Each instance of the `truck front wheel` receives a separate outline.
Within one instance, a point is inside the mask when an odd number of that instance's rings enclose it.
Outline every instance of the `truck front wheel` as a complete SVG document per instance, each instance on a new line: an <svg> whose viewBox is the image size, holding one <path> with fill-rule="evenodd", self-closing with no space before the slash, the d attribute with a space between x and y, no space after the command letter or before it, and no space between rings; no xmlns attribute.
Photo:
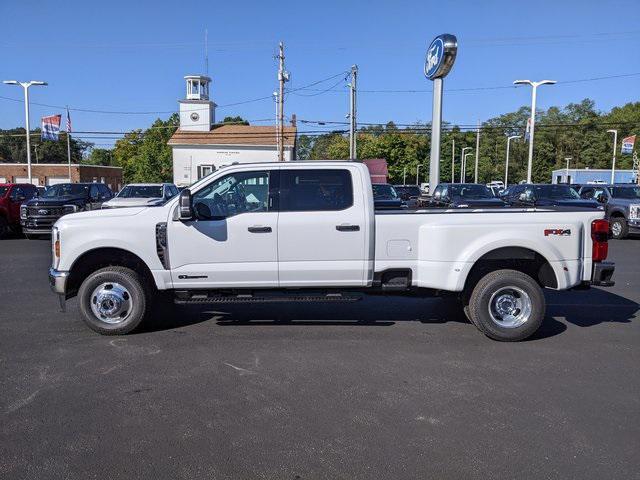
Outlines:
<svg viewBox="0 0 640 480"><path fill-rule="evenodd" d="M79 289L78 296L80 311L84 321L93 330L104 335L119 335L128 333L135 329L143 320L149 300L143 281L136 272L128 268L111 266L95 271L86 278Z"/></svg>
<svg viewBox="0 0 640 480"><path fill-rule="evenodd" d="M610 221L610 226L612 237L615 239L621 239L625 238L628 234L628 226L626 221L624 217L613 217Z"/></svg>
<svg viewBox="0 0 640 480"><path fill-rule="evenodd" d="M537 331L542 323L545 312L545 300L542 290L536 281L530 276L518 271L505 269L491 272L481 278L472 291L469 303L469 315L473 324L488 337L500 341L519 341L527 338Z"/></svg>

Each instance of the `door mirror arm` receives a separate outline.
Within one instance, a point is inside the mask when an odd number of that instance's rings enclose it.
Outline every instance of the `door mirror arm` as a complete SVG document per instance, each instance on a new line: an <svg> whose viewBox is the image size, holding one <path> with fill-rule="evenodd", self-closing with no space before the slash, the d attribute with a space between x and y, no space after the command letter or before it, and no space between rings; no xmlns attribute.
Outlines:
<svg viewBox="0 0 640 480"><path fill-rule="evenodd" d="M193 211L191 191L187 188L180 192L179 199L179 213L178 217L180 221L192 220L194 215Z"/></svg>

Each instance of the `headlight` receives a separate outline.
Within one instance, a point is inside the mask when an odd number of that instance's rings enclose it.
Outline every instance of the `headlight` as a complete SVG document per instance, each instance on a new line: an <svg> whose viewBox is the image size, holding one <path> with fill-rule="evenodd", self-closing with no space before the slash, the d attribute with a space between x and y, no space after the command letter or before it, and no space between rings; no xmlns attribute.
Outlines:
<svg viewBox="0 0 640 480"><path fill-rule="evenodd" d="M27 218L27 206L25 205L21 205L20 210L20 216L21 220L26 220Z"/></svg>
<svg viewBox="0 0 640 480"><path fill-rule="evenodd" d="M54 269L58 268L60 261L61 249L60 232L58 228L54 226L52 229L52 266Z"/></svg>
<svg viewBox="0 0 640 480"><path fill-rule="evenodd" d="M72 204L68 204L63 206L64 211L63 209L64 214L74 213L78 211L78 207L77 206Z"/></svg>

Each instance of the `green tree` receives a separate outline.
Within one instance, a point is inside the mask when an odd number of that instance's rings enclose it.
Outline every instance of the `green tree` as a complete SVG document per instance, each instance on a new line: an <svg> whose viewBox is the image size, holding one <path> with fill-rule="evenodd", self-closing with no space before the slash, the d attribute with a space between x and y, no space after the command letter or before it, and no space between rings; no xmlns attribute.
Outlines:
<svg viewBox="0 0 640 480"><path fill-rule="evenodd" d="M68 162L67 141L66 132L61 132L57 141L47 140L42 141L40 138L41 129L36 129L32 131L31 137L32 161L42 163L64 163ZM0 130L0 162L9 163L26 163L27 157L25 131L24 127L6 130ZM82 141L73 137L73 134L70 139L71 157L72 162L77 163L81 162L85 153L92 145L92 143ZM37 160L36 157L36 145L37 147Z"/></svg>
<svg viewBox="0 0 640 480"><path fill-rule="evenodd" d="M230 123L231 124L247 125L250 125L248 121L244 119L240 116L225 116L222 122L224 124Z"/></svg>
<svg viewBox="0 0 640 480"><path fill-rule="evenodd" d="M113 155L113 150L109 149L97 148L93 148L90 153L88 157L85 161L85 163L95 165L99 165L108 166L112 165L114 160Z"/></svg>

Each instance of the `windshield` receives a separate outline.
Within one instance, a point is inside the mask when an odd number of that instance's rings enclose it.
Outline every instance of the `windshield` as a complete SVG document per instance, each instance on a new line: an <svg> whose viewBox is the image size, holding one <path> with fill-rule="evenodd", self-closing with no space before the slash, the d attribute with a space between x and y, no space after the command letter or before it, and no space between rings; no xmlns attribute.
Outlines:
<svg viewBox="0 0 640 480"><path fill-rule="evenodd" d="M398 199L397 193L393 186L385 184L372 184L374 199L379 200L393 200Z"/></svg>
<svg viewBox="0 0 640 480"><path fill-rule="evenodd" d="M450 185L448 189L450 198L478 199L494 198L493 194L487 187L483 185L473 184L467 185Z"/></svg>
<svg viewBox="0 0 640 480"><path fill-rule="evenodd" d="M8 191L8 187L0 187L0 197L3 197L6 193Z"/></svg>
<svg viewBox="0 0 640 480"><path fill-rule="evenodd" d="M611 188L611 193L614 198L629 199L640 199L640 187L636 186L629 186L627 187L615 187Z"/></svg>
<svg viewBox="0 0 640 480"><path fill-rule="evenodd" d="M538 185L534 187L536 198L541 199L566 200L573 200L581 198L579 194L572 188L566 185Z"/></svg>
<svg viewBox="0 0 640 480"><path fill-rule="evenodd" d="M118 193L117 198L162 198L162 186L136 185L127 185Z"/></svg>
<svg viewBox="0 0 640 480"><path fill-rule="evenodd" d="M89 189L89 185L77 184L70 184L59 184L52 186L48 187L46 191L40 195L44 198L47 198L65 196L73 196L86 195Z"/></svg>

